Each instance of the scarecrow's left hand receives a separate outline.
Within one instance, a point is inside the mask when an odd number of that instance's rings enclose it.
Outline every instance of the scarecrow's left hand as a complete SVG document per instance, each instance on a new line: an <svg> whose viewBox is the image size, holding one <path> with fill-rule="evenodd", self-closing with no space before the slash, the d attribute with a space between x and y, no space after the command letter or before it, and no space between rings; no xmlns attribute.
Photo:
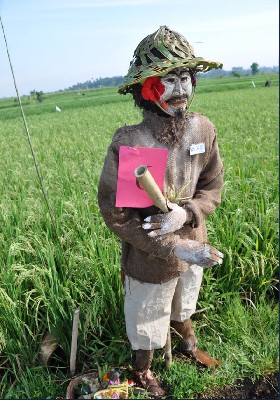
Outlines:
<svg viewBox="0 0 280 400"><path fill-rule="evenodd" d="M177 203L172 203L168 201L167 204L168 207L171 211L167 213L150 216L144 219L145 223L141 226L147 230L153 230L147 234L149 235L147 236L154 237L162 235L169 233L172 233L182 228L185 223L190 223L193 218L192 212L181 207Z"/></svg>

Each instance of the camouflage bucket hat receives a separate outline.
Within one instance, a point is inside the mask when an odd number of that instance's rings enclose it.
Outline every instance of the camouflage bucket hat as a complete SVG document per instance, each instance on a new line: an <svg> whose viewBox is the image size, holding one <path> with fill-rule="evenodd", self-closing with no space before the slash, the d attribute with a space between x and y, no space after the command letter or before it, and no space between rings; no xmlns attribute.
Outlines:
<svg viewBox="0 0 280 400"><path fill-rule="evenodd" d="M146 78L154 76L163 76L175 68L182 67L186 67L196 72L206 72L214 68L222 68L223 64L219 62L205 60L201 57L195 57L193 48L183 36L176 32L171 30L166 26L161 26L156 32L146 37L140 42L135 51L127 74L124 79L123 83L119 88L119 94L125 94L131 92L133 85L144 82Z"/></svg>

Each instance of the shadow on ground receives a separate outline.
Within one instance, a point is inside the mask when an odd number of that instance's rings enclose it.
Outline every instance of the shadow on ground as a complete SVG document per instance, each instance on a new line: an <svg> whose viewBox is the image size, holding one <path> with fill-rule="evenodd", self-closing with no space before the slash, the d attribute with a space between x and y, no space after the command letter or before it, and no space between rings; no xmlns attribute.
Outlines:
<svg viewBox="0 0 280 400"><path fill-rule="evenodd" d="M264 376L253 382L252 380L248 379L242 380L238 380L235 384L218 390L207 394L200 395L198 399L218 400L219 399L238 400L236 399L245 400L278 400L279 398L278 381L279 377L279 373L277 372L268 376Z"/></svg>

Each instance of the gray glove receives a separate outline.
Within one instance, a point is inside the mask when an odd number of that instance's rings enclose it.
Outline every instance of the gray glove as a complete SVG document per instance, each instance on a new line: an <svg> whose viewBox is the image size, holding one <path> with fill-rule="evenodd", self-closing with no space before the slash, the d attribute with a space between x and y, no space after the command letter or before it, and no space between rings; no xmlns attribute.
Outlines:
<svg viewBox="0 0 280 400"><path fill-rule="evenodd" d="M223 260L223 254L213 247L208 244L203 244L199 242L193 240L185 239L186 240L181 239L175 246L173 251L175 256L179 258L180 260L185 261L191 264L195 264L200 266L204 268L209 268L213 266L218 264L222 264Z"/></svg>
<svg viewBox="0 0 280 400"><path fill-rule="evenodd" d="M154 237L162 235L169 233L172 233L182 228L184 224L192 221L193 217L193 213L181 207L177 203L172 203L168 201L167 204L168 207L171 211L167 213L150 216L144 219L146 223L141 226L147 230L153 230L147 234L149 235L147 236Z"/></svg>

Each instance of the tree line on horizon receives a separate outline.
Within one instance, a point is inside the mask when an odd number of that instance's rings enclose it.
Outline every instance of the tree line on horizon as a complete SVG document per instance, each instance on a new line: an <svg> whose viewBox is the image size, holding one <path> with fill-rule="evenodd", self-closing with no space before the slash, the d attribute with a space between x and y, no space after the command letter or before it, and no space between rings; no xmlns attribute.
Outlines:
<svg viewBox="0 0 280 400"><path fill-rule="evenodd" d="M249 69L245 69L242 67L233 67L231 71L229 71L222 69L212 70L208 72L204 73L199 73L196 75L200 78L227 77L229 76L238 77L251 75L255 75L261 73L279 73L279 66L269 67L259 67L258 63L253 62ZM93 78L84 82L83 83L79 82L65 89L66 90L79 90L96 88L105 87L116 86L120 86L123 82L125 76L114 76L112 77L98 78L94 80Z"/></svg>

